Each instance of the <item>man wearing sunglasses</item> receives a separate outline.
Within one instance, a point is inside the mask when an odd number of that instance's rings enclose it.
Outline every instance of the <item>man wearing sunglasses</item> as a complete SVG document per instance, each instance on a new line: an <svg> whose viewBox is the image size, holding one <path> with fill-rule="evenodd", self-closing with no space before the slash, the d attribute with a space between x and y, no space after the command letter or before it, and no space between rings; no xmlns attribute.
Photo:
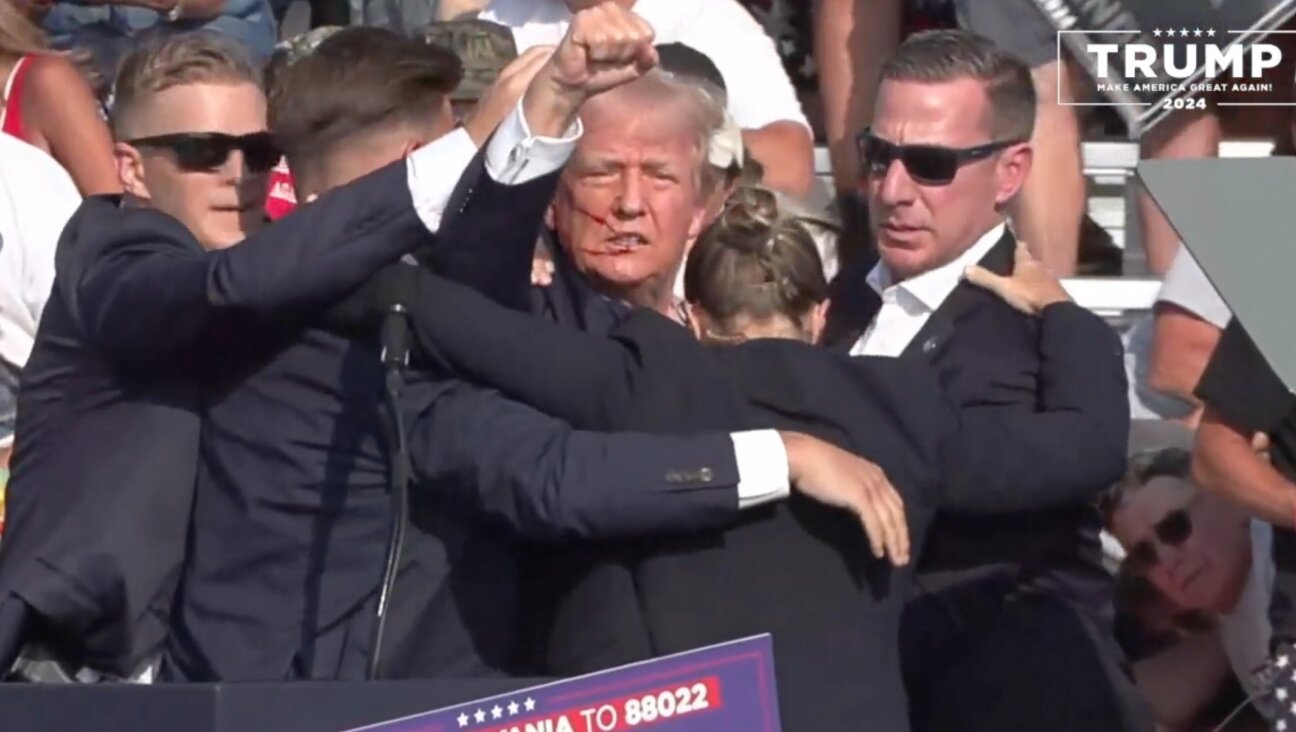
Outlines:
<svg viewBox="0 0 1296 732"><path fill-rule="evenodd" d="M512 126L525 132L495 144L492 159L506 162L490 168L477 148L487 142L464 130L446 135L437 108L423 109L433 133L379 164L274 225L264 225L265 176L279 156L268 133L261 73L236 43L212 34L188 34L143 45L123 62L117 81L113 122L119 173L126 196L87 199L64 233L57 256L57 277L19 397L19 434L7 500L7 536L0 554L0 670L29 642L57 648L70 662L121 677L153 674L152 662L168 632L168 614L185 550L198 454L226 456L241 435L215 432L225 442L200 445L200 420L217 403L229 413L251 405L223 401L231 384L271 356L325 308L400 256L419 250L437 267L473 282L472 258L454 249L492 235L489 225L507 225L509 205L528 184L543 186L564 160L566 119L542 98L534 113L511 108ZM458 63L442 51L428 81L443 92L457 81ZM346 371L338 363L322 361L301 380L332 384ZM262 654L242 653L240 664L264 664L273 644L250 640ZM313 674L307 658L296 673ZM251 480L274 480L264 472Z"/></svg>
<svg viewBox="0 0 1296 732"><path fill-rule="evenodd" d="M1110 629L1111 580L1100 563L1100 520L1092 501L1122 474L1129 420L1119 341L1101 320L1080 308L1051 306L1040 312L1048 331L1091 343L1087 359L1069 366L1087 373L1088 394L1071 404L1050 403L1041 384L1043 363L1057 357L1041 326L962 279L973 264L1001 276L1011 270L1017 244L1003 216L1030 172L1036 99L1029 68L979 37L956 30L912 35L883 66L872 126L860 136L861 177L880 260L875 267L844 272L834 284L824 344L857 355L921 358L930 361L942 375L951 399L965 412L992 410L1019 449L1035 458L1036 470L1018 476L1000 511L977 516L940 514L918 559L920 595L906 608L902 644L913 726L919 732L965 729L971 718L983 729L1143 729L1145 725L1130 679L1117 668L1119 658ZM949 462L974 461L984 470L998 460L1004 473L1012 470L1005 456L968 454ZM1039 653L1045 642L1056 654Z"/></svg>
<svg viewBox="0 0 1296 732"><path fill-rule="evenodd" d="M1121 572L1147 579L1178 611L1200 613L1218 622L1218 640L1237 681L1267 718L1274 719L1278 705L1267 694L1264 671L1272 632L1268 616L1276 569L1270 554L1272 526L1247 516L1244 507L1226 497L1203 489L1191 477L1191 452L1178 446L1141 451L1131 457L1126 477L1104 496L1102 508L1108 528L1126 551ZM1183 683L1202 673L1191 664L1188 669L1149 662L1147 672L1155 677L1143 686L1163 723L1180 728L1210 702L1209 695L1183 693ZM1191 444L1193 435L1185 429L1186 437L1174 441ZM1155 693L1158 688L1173 688L1177 693Z"/></svg>

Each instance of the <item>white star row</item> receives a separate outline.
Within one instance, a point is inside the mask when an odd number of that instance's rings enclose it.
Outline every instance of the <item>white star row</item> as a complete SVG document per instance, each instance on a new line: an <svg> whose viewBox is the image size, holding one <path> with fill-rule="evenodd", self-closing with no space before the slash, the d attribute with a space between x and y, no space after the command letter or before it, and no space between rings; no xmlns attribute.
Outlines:
<svg viewBox="0 0 1296 732"><path fill-rule="evenodd" d="M1163 33L1166 37L1171 38L1175 37L1176 33L1182 38L1186 38L1192 36L1200 38L1204 35L1210 37L1214 37L1216 33L1215 29L1209 28L1204 31L1199 28L1191 29L1182 28L1177 31L1172 28L1164 30L1155 28L1151 33L1156 37L1162 37Z"/></svg>
<svg viewBox="0 0 1296 732"><path fill-rule="evenodd" d="M465 712L460 714L457 720L459 728L467 727L471 721L480 724L486 721L488 714L492 720L498 720L504 716L505 709L497 704L489 710L479 708L471 715ZM515 701L511 701L507 706L507 712L509 716L516 716L523 707L528 712L534 711L536 704L534 698L527 697L521 706Z"/></svg>

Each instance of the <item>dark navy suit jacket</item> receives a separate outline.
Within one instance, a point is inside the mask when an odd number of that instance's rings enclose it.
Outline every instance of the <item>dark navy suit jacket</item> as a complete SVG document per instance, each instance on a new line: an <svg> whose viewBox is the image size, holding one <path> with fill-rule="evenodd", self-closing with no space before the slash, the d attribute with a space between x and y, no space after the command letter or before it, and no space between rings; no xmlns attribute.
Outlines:
<svg viewBox="0 0 1296 732"><path fill-rule="evenodd" d="M363 282L372 272L414 248L425 232L411 207L403 165L394 165L338 190L233 248L206 253L180 222L154 210L128 207L116 198L97 197L86 200L65 231L56 254L57 278L22 380L6 536L0 548L0 661L6 669L22 643L33 636L62 651L65 658L124 675L161 644L186 541L200 431L201 385L211 374L246 369L246 358L279 328L291 329L308 314Z"/></svg>
<svg viewBox="0 0 1296 732"><path fill-rule="evenodd" d="M1122 475L1129 427L1127 390L1120 339L1101 319L1078 308L1067 327L1042 339L1037 323L987 291L962 281L914 338L904 354L926 360L940 373L942 384L965 420L982 420L998 439L993 447L963 451L953 462L972 476L1000 475L999 488L986 483L987 505L983 512L947 511L937 517L918 568L928 590L958 584L970 578L1007 573L1020 586L1048 591L1098 618L1110 617L1111 578L1101 565L1100 523L1096 497ZM843 273L833 284L832 303L824 338L828 347L848 352L878 312L881 297L866 283L867 268ZM1016 240L1007 232L980 263L999 275L1011 273ZM1058 391L1057 369L1086 388ZM1067 340L1093 345L1078 351Z"/></svg>
<svg viewBox="0 0 1296 732"><path fill-rule="evenodd" d="M972 410L962 417L946 399L936 372L922 359L851 358L790 341L762 340L736 347L704 348L686 330L649 311L633 313L603 338L545 324L494 306L465 287L428 279L421 297L442 307L419 309L419 337L433 355L458 371L582 427L657 430L786 428L813 433L880 463L905 498L914 546L919 548L937 506L974 512L996 510L1003 501L1019 500L1013 461L982 475L983 463L966 463L965 456L989 452L1031 461L998 442L1022 427L1011 415ZM574 674L764 631L774 633L783 717L792 728L853 729L861 718L880 729L905 729L906 712L899 671L898 633L907 580L871 558L860 526L846 515L795 497L788 505L751 511L730 530L660 537L633 544L587 546L569 553L567 571L548 574L547 581L562 583L545 658L551 669ZM1049 364L1043 400L1055 410L1088 391L1087 375L1067 369L1071 358L1105 342L1109 332L1074 330L1091 317L1073 304L1051 307L1044 315L1044 333L1062 364ZM525 360L514 357L513 348L530 354Z"/></svg>
<svg viewBox="0 0 1296 732"><path fill-rule="evenodd" d="M389 517L387 446L383 441L382 376L376 342L348 334L332 316L317 326L270 343L247 369L229 372L209 388L191 555L180 597L180 616L168 655L178 675L191 679L360 678L370 654L371 607L379 584ZM737 468L728 436L718 431L688 439L650 435L608 436L574 432L569 426L493 393L415 369L401 399L416 482L411 494L411 522L389 619L384 677L493 675L518 669L519 605L513 535L552 538L636 534L668 526L716 525L737 514ZM510 187L492 181L479 159L464 177L437 238L457 245L429 263L433 269L525 309L531 251L558 174ZM662 465L709 470L709 479L668 485ZM608 487L621 482L620 500L608 500ZM674 501L657 501L668 488L678 494ZM452 315L441 302L425 306Z"/></svg>

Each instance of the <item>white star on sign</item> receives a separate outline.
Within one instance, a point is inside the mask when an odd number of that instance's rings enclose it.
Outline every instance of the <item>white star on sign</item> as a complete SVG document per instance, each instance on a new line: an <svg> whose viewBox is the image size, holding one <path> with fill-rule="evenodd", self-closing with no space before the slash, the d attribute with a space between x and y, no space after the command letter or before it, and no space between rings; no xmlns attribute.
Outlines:
<svg viewBox="0 0 1296 732"><path fill-rule="evenodd" d="M1280 687L1275 690L1275 694L1276 698L1280 701L1286 700L1288 693L1286 689Z"/></svg>
<svg viewBox="0 0 1296 732"><path fill-rule="evenodd" d="M528 697L524 702L525 709L529 712L534 710L536 703L533 698Z"/></svg>
<svg viewBox="0 0 1296 732"><path fill-rule="evenodd" d="M1162 36L1162 31L1158 28L1159 29L1154 29L1152 32L1154 36L1154 37L1158 37L1158 38Z"/></svg>
<svg viewBox="0 0 1296 732"><path fill-rule="evenodd" d="M1214 37L1216 32L1214 28L1211 28L1207 29L1206 34L1209 37Z"/></svg>
<svg viewBox="0 0 1296 732"><path fill-rule="evenodd" d="M1278 720L1275 724L1275 728L1276 732L1285 732L1286 728L1286 722L1283 720Z"/></svg>
<svg viewBox="0 0 1296 732"><path fill-rule="evenodd" d="M457 719L460 728L466 727L469 721L468 715L461 713Z"/></svg>
<svg viewBox="0 0 1296 732"><path fill-rule="evenodd" d="M1291 712L1292 714L1296 714L1296 702L1295 702L1290 705Z"/></svg>
<svg viewBox="0 0 1296 732"><path fill-rule="evenodd" d="M497 704L491 711L492 719L500 719L503 713L503 709Z"/></svg>
<svg viewBox="0 0 1296 732"><path fill-rule="evenodd" d="M510 716L518 714L519 709L519 705L514 701L508 705L508 709Z"/></svg>
<svg viewBox="0 0 1296 732"><path fill-rule="evenodd" d="M1278 668L1286 668L1290 662L1288 655L1280 655L1275 662L1275 666Z"/></svg>
<svg viewBox="0 0 1296 732"><path fill-rule="evenodd" d="M474 713L474 718L476 722L481 723L485 721L486 715L484 711L479 709Z"/></svg>
<svg viewBox="0 0 1296 732"><path fill-rule="evenodd" d="M1180 30L1180 36L1185 38L1189 36L1190 35L1190 31L1189 30L1185 28Z"/></svg>

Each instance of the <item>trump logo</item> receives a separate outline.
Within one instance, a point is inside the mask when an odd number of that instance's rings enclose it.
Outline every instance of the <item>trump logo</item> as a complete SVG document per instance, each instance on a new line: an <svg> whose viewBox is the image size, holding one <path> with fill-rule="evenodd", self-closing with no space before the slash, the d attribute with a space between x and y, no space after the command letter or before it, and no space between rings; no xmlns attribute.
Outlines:
<svg viewBox="0 0 1296 732"><path fill-rule="evenodd" d="M1213 28L1155 28L1149 31L1092 31L1062 30L1058 34L1082 34L1083 43L1068 43L1074 54L1078 50L1096 85L1095 91L1111 101L1106 106L1159 107L1163 110L1206 109L1208 95L1226 93L1232 104L1265 105L1263 99L1272 99L1274 91L1286 91L1288 80L1280 86L1275 71L1283 62L1283 52L1280 46L1238 31L1218 31ZM1059 58L1063 55L1063 44L1059 41ZM1249 94L1257 101L1246 101Z"/></svg>

